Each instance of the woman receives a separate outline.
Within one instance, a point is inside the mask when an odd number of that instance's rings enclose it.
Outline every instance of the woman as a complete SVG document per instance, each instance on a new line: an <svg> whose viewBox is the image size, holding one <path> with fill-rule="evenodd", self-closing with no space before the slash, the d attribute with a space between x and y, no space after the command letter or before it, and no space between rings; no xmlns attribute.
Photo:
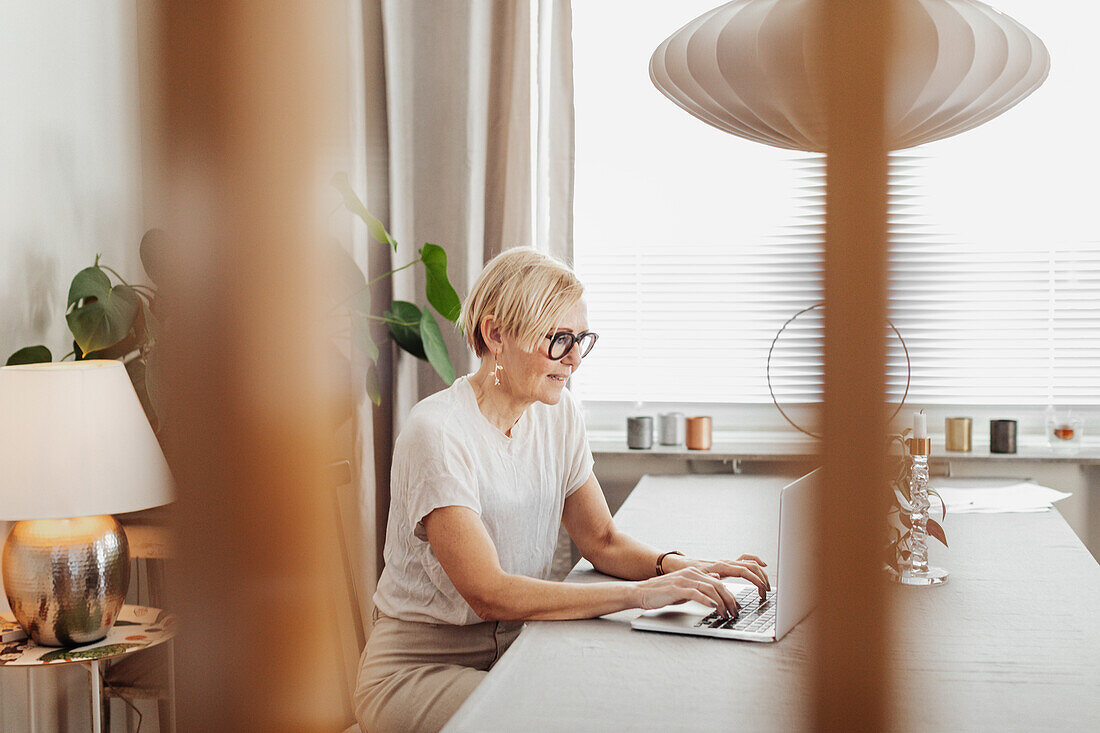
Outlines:
<svg viewBox="0 0 1100 733"><path fill-rule="evenodd" d="M442 727L518 634L523 621L588 618L632 608L652 609L693 599L724 614L737 612L737 601L717 578L736 575L755 583L762 597L771 588L761 560L748 554L733 562L691 559L674 552L659 552L616 530L597 479L580 410L564 385L598 338L588 330L582 287L569 267L532 249L511 249L489 261L464 305L461 322L469 344L481 361L479 370L415 405L395 445L384 568L375 597L375 624L360 663L356 697L357 716L365 732L434 730ZM597 570L624 581L572 585L548 581L559 525L564 526L579 549Z"/></svg>

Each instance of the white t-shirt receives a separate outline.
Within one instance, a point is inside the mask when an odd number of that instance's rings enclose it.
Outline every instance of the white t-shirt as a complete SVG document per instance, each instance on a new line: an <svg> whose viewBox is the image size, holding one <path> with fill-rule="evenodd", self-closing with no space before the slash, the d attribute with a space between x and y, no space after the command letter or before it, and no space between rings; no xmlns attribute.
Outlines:
<svg viewBox="0 0 1100 733"><path fill-rule="evenodd" d="M507 437L481 413L468 376L459 378L448 388L417 403L396 442L391 475L391 500L384 553L385 564L373 601L385 615L411 621L465 625L482 622L457 591L436 558L428 542L421 520L438 507L466 506L478 513L496 548L502 569L507 573L544 579L549 576L565 499L587 481L594 466L581 412L569 390L563 388L561 400L555 406L536 402L527 408Z"/></svg>

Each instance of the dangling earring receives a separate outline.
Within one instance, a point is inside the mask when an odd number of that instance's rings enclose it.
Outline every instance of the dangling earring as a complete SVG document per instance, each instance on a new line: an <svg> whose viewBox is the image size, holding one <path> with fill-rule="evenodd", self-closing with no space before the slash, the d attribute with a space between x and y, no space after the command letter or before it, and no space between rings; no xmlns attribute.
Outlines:
<svg viewBox="0 0 1100 733"><path fill-rule="evenodd" d="M497 363L494 369L494 386L500 386L501 382L500 377L500 372L504 370L501 364Z"/></svg>

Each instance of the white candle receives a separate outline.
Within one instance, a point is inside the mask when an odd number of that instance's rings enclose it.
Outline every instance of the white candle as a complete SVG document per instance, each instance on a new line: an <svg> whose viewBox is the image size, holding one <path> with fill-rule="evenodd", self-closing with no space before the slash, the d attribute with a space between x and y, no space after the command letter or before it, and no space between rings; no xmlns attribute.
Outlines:
<svg viewBox="0 0 1100 733"><path fill-rule="evenodd" d="M913 414L914 422L914 433L913 437L919 439L928 438L926 415L921 411Z"/></svg>

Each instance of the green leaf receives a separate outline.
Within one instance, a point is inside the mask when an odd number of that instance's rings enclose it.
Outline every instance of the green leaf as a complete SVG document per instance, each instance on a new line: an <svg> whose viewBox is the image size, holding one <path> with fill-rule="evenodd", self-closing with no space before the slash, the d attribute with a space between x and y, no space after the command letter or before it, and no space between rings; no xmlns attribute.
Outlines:
<svg viewBox="0 0 1100 733"><path fill-rule="evenodd" d="M47 663L59 661L71 661L92 660L125 653L127 650L149 645L146 643L118 643L83 649L61 648L43 655L38 661Z"/></svg>
<svg viewBox="0 0 1100 733"><path fill-rule="evenodd" d="M52 355L49 349L43 345L37 345L22 348L13 353L8 359L6 363L7 366L40 363L48 363L52 361Z"/></svg>
<svg viewBox="0 0 1100 733"><path fill-rule="evenodd" d="M159 320L155 315L152 308L143 308L144 327L149 345L155 345L159 340L161 333L161 324Z"/></svg>
<svg viewBox="0 0 1100 733"><path fill-rule="evenodd" d="M106 272L95 264L78 272L71 283L66 305L69 309L82 298L96 297L108 293L111 287L110 279Z"/></svg>
<svg viewBox="0 0 1100 733"><path fill-rule="evenodd" d="M409 325L389 324L389 329L393 338L401 348L419 359L427 359L420 333L421 310L414 304L404 301L394 300L391 305L391 310L384 315L389 319L398 321Z"/></svg>
<svg viewBox="0 0 1100 733"><path fill-rule="evenodd" d="M331 294L334 300L339 303L346 301L353 295L362 291L367 293L367 308L364 312L369 312L369 291L365 275L354 259L338 240L332 239L330 243L330 265L333 271L333 278L336 284Z"/></svg>
<svg viewBox="0 0 1100 733"><path fill-rule="evenodd" d="M156 413L152 405L148 392L147 364L143 359L137 358L125 363L125 367L147 418L152 426L156 426Z"/></svg>
<svg viewBox="0 0 1100 733"><path fill-rule="evenodd" d="M332 374L338 385L350 385L352 369L350 360L331 342L327 348L329 354L328 359ZM334 394L330 409L334 427L342 425L351 418L354 412L354 405L350 394L341 389L338 393Z"/></svg>
<svg viewBox="0 0 1100 733"><path fill-rule="evenodd" d="M356 293L354 297L349 301L348 306L352 315L357 315L366 316L371 315L371 310L372 302L371 293L369 288L366 288Z"/></svg>
<svg viewBox="0 0 1100 733"><path fill-rule="evenodd" d="M79 361L84 359L84 352L80 348L78 343L74 339L73 344L73 349L74 361Z"/></svg>
<svg viewBox="0 0 1100 733"><path fill-rule="evenodd" d="M941 505L942 509L941 521L945 519L946 515L946 503L938 492L933 489L929 487L928 490L928 494L936 497L939 501Z"/></svg>
<svg viewBox="0 0 1100 733"><path fill-rule="evenodd" d="M352 317L359 316L367 316L371 315L372 300L370 288L365 286L356 292L347 300L347 307Z"/></svg>
<svg viewBox="0 0 1100 733"><path fill-rule="evenodd" d="M127 337L140 308L140 298L133 289L125 285L111 287L109 278L100 267L92 266L82 270L74 277L68 295L66 320L75 340L84 354L102 350L115 344Z"/></svg>
<svg viewBox="0 0 1100 733"><path fill-rule="evenodd" d="M366 375L366 392L375 405L380 405L381 401L381 390L376 367L373 363L368 369Z"/></svg>
<svg viewBox="0 0 1100 733"><path fill-rule="evenodd" d="M452 364L441 332L438 325L429 311L425 309L422 314L420 325L420 332L428 361L447 385L451 385L455 379L455 372Z"/></svg>
<svg viewBox="0 0 1100 733"><path fill-rule="evenodd" d="M946 538L945 533L941 525L933 519L929 518L926 525L928 534L932 536L942 543L946 548L948 545Z"/></svg>
<svg viewBox="0 0 1100 733"><path fill-rule="evenodd" d="M421 259L425 266L426 274L425 288L428 301L443 317L452 322L457 322L461 308L459 297L449 281L447 274L447 255L443 248L427 242L420 251Z"/></svg>
<svg viewBox="0 0 1100 733"><path fill-rule="evenodd" d="M895 487L893 490L899 506L905 513L911 513L915 510L912 505L899 489Z"/></svg>
<svg viewBox="0 0 1100 733"><path fill-rule="evenodd" d="M148 338L146 328L146 309L143 302L139 300L139 308L129 333L120 341L105 348L92 352L84 352L83 359L122 359L132 352L139 350L144 346Z"/></svg>
<svg viewBox="0 0 1100 733"><path fill-rule="evenodd" d="M353 344L373 362L377 362L379 355L379 350L372 337L371 332L371 321L365 317L353 312L349 316L351 320L351 340Z"/></svg>
<svg viewBox="0 0 1100 733"><path fill-rule="evenodd" d="M342 196L345 207L364 221L371 236L378 242L390 245L395 252L397 248L397 242L393 240L380 221L370 213L351 187L348 177L347 172L337 172L331 180L332 184Z"/></svg>
<svg viewBox="0 0 1100 733"><path fill-rule="evenodd" d="M144 385L148 401L146 409L148 414L151 410L150 421L156 432L164 425L167 412L165 396L162 362L159 350L154 348L149 351L144 360L145 364Z"/></svg>
<svg viewBox="0 0 1100 733"><path fill-rule="evenodd" d="M162 230L154 228L147 231L143 236L139 246L139 254L144 270L153 283L160 284L165 281L166 265L167 234Z"/></svg>

